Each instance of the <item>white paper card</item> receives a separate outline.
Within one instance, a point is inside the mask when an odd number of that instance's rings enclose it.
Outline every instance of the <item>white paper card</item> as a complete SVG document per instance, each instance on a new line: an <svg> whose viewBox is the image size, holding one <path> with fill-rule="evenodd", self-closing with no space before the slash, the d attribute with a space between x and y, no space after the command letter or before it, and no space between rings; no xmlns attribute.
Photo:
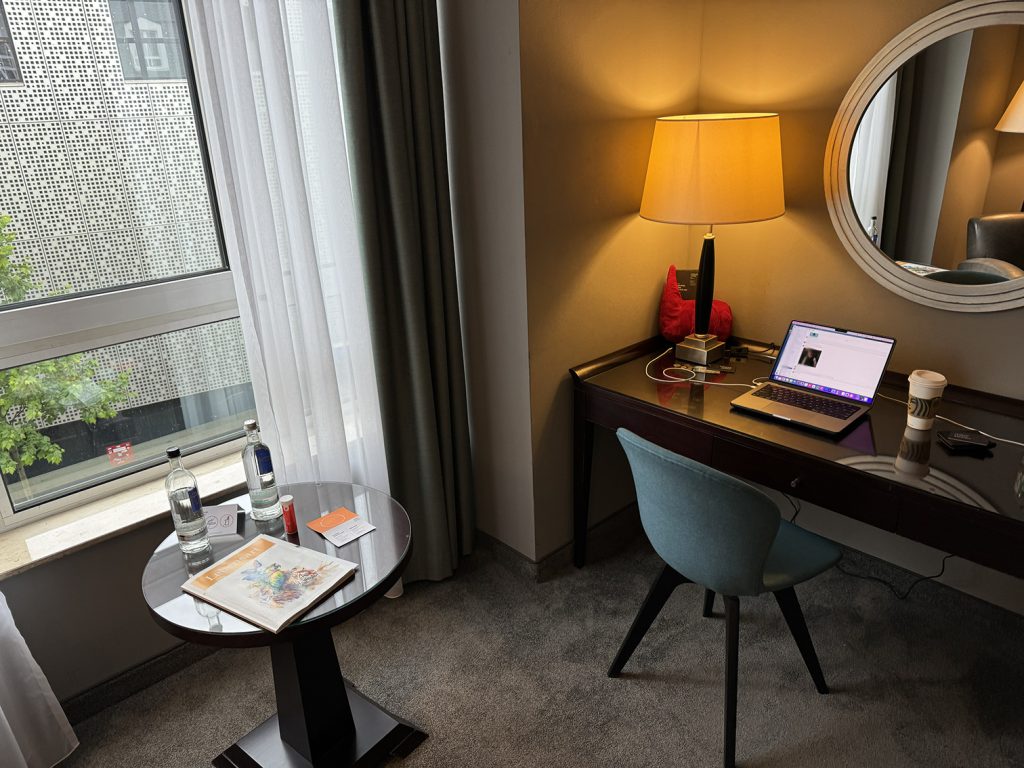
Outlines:
<svg viewBox="0 0 1024 768"><path fill-rule="evenodd" d="M212 507L204 507L204 514L206 521L209 536L231 535L237 533L237 519L239 512L238 506L214 506Z"/></svg>
<svg viewBox="0 0 1024 768"><path fill-rule="evenodd" d="M360 537L365 534L375 530L375 527L364 520L356 517L330 529L324 533L325 538L335 546L340 547Z"/></svg>

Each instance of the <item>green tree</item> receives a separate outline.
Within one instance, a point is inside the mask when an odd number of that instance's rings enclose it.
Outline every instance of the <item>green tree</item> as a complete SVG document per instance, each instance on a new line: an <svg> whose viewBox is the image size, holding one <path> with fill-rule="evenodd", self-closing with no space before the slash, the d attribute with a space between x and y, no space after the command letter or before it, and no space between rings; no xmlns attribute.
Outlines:
<svg viewBox="0 0 1024 768"><path fill-rule="evenodd" d="M97 360L79 353L0 371L0 470L5 476L17 473L26 487L28 480L25 469L41 459L55 465L62 461L64 449L39 430L54 424L71 410L77 410L82 421L89 424L117 415L115 405L131 396L128 372L101 379ZM0 214L0 305L23 301L37 286L31 278L31 264L27 261L13 261L15 234L7 229L12 219Z"/></svg>

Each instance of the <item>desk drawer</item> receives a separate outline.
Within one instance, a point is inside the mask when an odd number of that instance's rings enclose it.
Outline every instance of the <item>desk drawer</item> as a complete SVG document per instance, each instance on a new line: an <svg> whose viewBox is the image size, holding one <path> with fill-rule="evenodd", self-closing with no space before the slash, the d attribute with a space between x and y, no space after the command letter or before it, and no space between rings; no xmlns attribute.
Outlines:
<svg viewBox="0 0 1024 768"><path fill-rule="evenodd" d="M741 445L722 438L714 438L711 466L722 471L763 485L880 528L895 532L898 522L898 509L891 493L891 484L883 479L860 471L826 463L819 459L792 452L784 452L765 445L763 449Z"/></svg>
<svg viewBox="0 0 1024 768"><path fill-rule="evenodd" d="M705 464L710 464L713 438L710 433L693 428L693 420L681 417L667 418L664 411L622 400L617 397L592 397L587 397L585 415L576 418L584 418L598 425L614 430L620 427L627 429L662 447Z"/></svg>

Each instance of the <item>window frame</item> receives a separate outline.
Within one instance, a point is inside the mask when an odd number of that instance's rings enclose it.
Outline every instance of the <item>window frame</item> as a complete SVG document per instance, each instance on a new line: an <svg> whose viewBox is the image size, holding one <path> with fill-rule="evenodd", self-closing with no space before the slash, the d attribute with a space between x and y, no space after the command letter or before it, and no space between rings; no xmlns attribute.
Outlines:
<svg viewBox="0 0 1024 768"><path fill-rule="evenodd" d="M239 317L232 275L226 270L217 273L186 277L157 284L130 287L106 293L76 296L68 299L0 310L7 331L0 347L0 370L57 357ZM22 524L152 480L164 471L162 465L143 468L123 476L100 482L94 486L15 512L3 477L4 486L0 491L0 530L6 530ZM245 438L230 438L225 442L186 454L195 462L205 462L241 449ZM117 323L110 323L110 317L118 317Z"/></svg>
<svg viewBox="0 0 1024 768"><path fill-rule="evenodd" d="M134 48L134 58L138 63L139 75L130 77L126 74L120 48L128 42L120 36L112 18L112 30L118 49L118 56L123 78L126 83L150 83L188 81L192 80L190 49L186 42L187 32L185 26L183 10L179 0L167 0L181 37L177 41L166 37L146 37L139 22L136 3L141 0L119 0L129 11L133 34L130 43ZM181 42L183 49L183 62L184 76L172 77L151 76L146 62L145 45L160 45L169 46ZM107 0L108 8L111 0Z"/></svg>
<svg viewBox="0 0 1024 768"><path fill-rule="evenodd" d="M3 28L7 30L7 36L0 34L0 44L6 43L10 49L14 64L14 68L16 75L16 79L0 79L0 85L20 85L24 83L23 74L21 70L8 17L4 5L4 1L0 0L0 20L2 20Z"/></svg>
<svg viewBox="0 0 1024 768"><path fill-rule="evenodd" d="M179 27L184 77L126 81L138 83L186 82L189 92L214 228L223 266L212 270L57 297L0 306L0 319L5 331L0 341L0 370L239 317L239 313L210 158L210 149L200 106L191 45L181 0L168 0ZM0 533L30 522L148 482L161 476L166 470L160 465L145 467L15 513L5 479L0 475ZM241 435L185 454L193 466L242 450L245 440Z"/></svg>

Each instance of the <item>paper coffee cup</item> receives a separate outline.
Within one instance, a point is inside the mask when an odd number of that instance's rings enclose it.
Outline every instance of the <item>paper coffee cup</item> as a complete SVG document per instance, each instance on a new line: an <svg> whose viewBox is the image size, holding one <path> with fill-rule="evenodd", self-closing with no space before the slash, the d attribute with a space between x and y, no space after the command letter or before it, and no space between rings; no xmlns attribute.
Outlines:
<svg viewBox="0 0 1024 768"><path fill-rule="evenodd" d="M932 429L937 407L947 383L946 378L941 374L933 371L923 370L915 370L908 376L909 386L907 425L915 429L926 430Z"/></svg>
<svg viewBox="0 0 1024 768"><path fill-rule="evenodd" d="M932 432L928 430L921 430L908 426L902 437L897 456L894 462L897 473L919 478L927 476L930 471L929 463L932 440Z"/></svg>

